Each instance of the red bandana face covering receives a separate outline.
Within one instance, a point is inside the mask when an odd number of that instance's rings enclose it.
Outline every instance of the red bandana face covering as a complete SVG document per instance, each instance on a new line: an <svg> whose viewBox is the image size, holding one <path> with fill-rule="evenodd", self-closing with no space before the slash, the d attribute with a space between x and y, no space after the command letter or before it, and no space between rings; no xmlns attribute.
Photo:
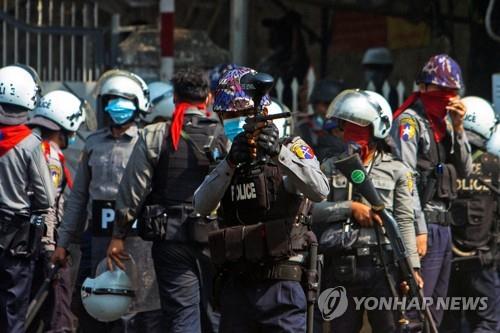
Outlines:
<svg viewBox="0 0 500 333"><path fill-rule="evenodd" d="M371 126L363 127L346 121L343 125L344 135L343 140L345 144L355 144L359 150L359 153L362 160L368 155L369 151L369 144L372 139Z"/></svg>
<svg viewBox="0 0 500 333"><path fill-rule="evenodd" d="M446 122L445 120L447 113L446 107L449 103L452 98L456 97L456 93L442 90L437 90L439 91L424 92L420 94L420 98L424 106L425 112L428 117L428 119L434 132L435 141L439 142L445 137L446 133Z"/></svg>
<svg viewBox="0 0 500 333"><path fill-rule="evenodd" d="M414 103L417 99L421 100L424 106L425 112L433 130L435 141L440 142L446 134L446 125L445 118L447 114L446 106L447 106L451 99L457 96L455 92L444 90L436 90L438 91L422 92L416 92L409 96L397 110L393 114L394 119L396 118Z"/></svg>

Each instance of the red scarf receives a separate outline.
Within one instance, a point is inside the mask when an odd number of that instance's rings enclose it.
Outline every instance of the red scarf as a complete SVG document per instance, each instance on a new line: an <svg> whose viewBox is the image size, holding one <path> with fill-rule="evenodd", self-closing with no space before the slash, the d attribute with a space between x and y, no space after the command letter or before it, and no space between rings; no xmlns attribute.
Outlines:
<svg viewBox="0 0 500 333"><path fill-rule="evenodd" d="M0 125L0 157L7 153L7 152L14 147L21 141L31 134L31 130L28 126L22 125L8 126Z"/></svg>
<svg viewBox="0 0 500 333"><path fill-rule="evenodd" d="M446 107L450 101L450 99L456 96L456 93L444 90L435 90L437 91L423 92L425 93L417 92L412 93L393 114L394 120L413 104L417 99L421 100L424 106L425 113L430 123L436 142L440 142L446 135L446 122L445 120L447 113Z"/></svg>
<svg viewBox="0 0 500 333"><path fill-rule="evenodd" d="M371 126L363 127L347 121L343 124L344 134L343 138L345 143L353 142L359 145L360 149L359 153L362 160L368 155L369 151L369 144L372 138L372 130Z"/></svg>
<svg viewBox="0 0 500 333"><path fill-rule="evenodd" d="M72 189L73 187L73 182L71 174L65 162L65 158L63 154L59 151L58 156L58 157L63 169L65 180L69 188ZM47 141L43 141L42 144L42 149L47 163L49 163L50 149L50 143Z"/></svg>
<svg viewBox="0 0 500 333"><path fill-rule="evenodd" d="M206 109L206 103L199 103L195 104L186 102L176 103L174 112L172 118L172 122L170 128L170 133L174 150L177 150L181 134L182 129L184 124L184 115L186 110L193 107L203 111L207 110Z"/></svg>

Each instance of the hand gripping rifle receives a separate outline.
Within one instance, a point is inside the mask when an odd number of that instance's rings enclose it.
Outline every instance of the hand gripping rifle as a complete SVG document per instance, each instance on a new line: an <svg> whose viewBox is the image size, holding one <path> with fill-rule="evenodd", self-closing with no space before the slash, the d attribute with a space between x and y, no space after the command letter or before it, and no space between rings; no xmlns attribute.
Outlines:
<svg viewBox="0 0 500 333"><path fill-rule="evenodd" d="M291 117L290 111L272 115L265 115L260 105L263 98L272 88L274 84L274 80L273 77L265 73L256 73L258 74L249 73L240 78L240 83L243 89L250 97L251 95L254 105L253 117L247 117L245 123L244 128L251 145L254 145L256 138L254 133L259 129L263 127L262 124L276 119ZM258 162L266 162L268 158L267 156L263 156L257 152L251 152L252 158Z"/></svg>
<svg viewBox="0 0 500 333"><path fill-rule="evenodd" d="M366 172L366 171L357 153L349 156L334 163L336 168L354 185L355 190L365 198L372 205L372 210L379 214L383 222L382 230L388 238L390 242L404 279L407 283L409 287L409 292L412 297L417 297L420 305L423 307L421 315L423 320L428 326L430 333L438 333L436 325L428 307L425 304L423 292L417 284L414 275L408 252L404 244L396 221L392 215L386 210L383 201Z"/></svg>

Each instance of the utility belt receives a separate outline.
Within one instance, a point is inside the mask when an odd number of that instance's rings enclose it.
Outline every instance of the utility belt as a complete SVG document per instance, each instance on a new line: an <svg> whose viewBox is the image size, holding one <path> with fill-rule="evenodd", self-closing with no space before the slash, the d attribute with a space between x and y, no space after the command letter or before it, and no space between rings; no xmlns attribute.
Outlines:
<svg viewBox="0 0 500 333"><path fill-rule="evenodd" d="M147 241L167 241L194 242L204 245L208 244L208 237L209 233L218 229L218 225L215 217L205 217L195 212L191 204L179 205L174 205L167 207L158 204L152 205L145 206L138 220L138 233L141 238Z"/></svg>
<svg viewBox="0 0 500 333"><path fill-rule="evenodd" d="M289 219L277 219L279 220L268 221L250 225L244 225L225 228L209 233L209 246L212 260L215 265L220 266L241 261L251 263L284 260L307 248L307 241L305 235L308 230L308 225L299 221L293 222Z"/></svg>
<svg viewBox="0 0 500 333"><path fill-rule="evenodd" d="M423 211L426 221L426 223L431 224L437 224L443 226L449 226L452 222L452 216L450 212L446 211Z"/></svg>
<svg viewBox="0 0 500 333"><path fill-rule="evenodd" d="M255 282L267 280L279 280L298 281L302 281L303 273L303 268L299 262L283 261L281 262L269 263L258 265L260 264L252 264L240 262L228 265L224 271L231 277L244 282Z"/></svg>
<svg viewBox="0 0 500 333"><path fill-rule="evenodd" d="M384 264L389 265L394 264L394 256L392 248L389 244L385 244L380 247L377 245L366 247L354 248L350 250L345 250L337 256L331 258L331 273L334 279L338 282L346 282L346 283L354 281L358 276L358 268L377 267L382 268Z"/></svg>
<svg viewBox="0 0 500 333"><path fill-rule="evenodd" d="M28 216L17 214L8 210L0 209L0 254L8 254L14 257L26 258L35 257L37 256L41 248L41 240L45 230L45 226L43 218L40 216L32 216L31 218Z"/></svg>

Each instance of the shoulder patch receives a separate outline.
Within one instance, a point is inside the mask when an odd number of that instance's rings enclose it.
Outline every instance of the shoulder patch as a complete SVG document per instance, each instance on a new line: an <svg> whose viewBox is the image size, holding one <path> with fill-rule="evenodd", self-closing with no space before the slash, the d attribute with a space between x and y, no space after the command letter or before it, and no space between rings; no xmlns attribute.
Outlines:
<svg viewBox="0 0 500 333"><path fill-rule="evenodd" d="M290 149L295 155L301 159L311 159L315 158L315 154L313 150L304 140L300 139L293 141L291 146Z"/></svg>
<svg viewBox="0 0 500 333"><path fill-rule="evenodd" d="M408 117L404 118L400 120L399 130L399 134L400 138L404 141L408 141L412 139L415 136L416 132L416 127L417 125L415 119Z"/></svg>

